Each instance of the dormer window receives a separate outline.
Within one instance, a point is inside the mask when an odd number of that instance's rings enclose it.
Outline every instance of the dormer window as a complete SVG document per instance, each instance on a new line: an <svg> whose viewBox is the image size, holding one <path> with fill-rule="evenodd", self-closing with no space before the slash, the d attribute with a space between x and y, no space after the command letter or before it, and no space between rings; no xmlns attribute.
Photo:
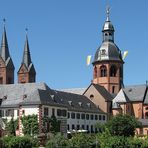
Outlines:
<svg viewBox="0 0 148 148"><path fill-rule="evenodd" d="M87 103L87 105L90 109L91 106L90 103Z"/></svg>
<svg viewBox="0 0 148 148"><path fill-rule="evenodd" d="M72 106L72 101L68 101L69 105Z"/></svg>
<svg viewBox="0 0 148 148"><path fill-rule="evenodd" d="M78 102L79 106L81 107L82 106L82 102Z"/></svg>
<svg viewBox="0 0 148 148"><path fill-rule="evenodd" d="M104 56L106 55L106 50L104 49L101 50L101 55Z"/></svg>

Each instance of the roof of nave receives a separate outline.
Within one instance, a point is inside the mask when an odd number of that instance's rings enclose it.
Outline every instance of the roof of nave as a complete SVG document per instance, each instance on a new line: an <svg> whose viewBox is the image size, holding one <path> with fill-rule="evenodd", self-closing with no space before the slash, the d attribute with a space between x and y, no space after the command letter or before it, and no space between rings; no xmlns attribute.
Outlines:
<svg viewBox="0 0 148 148"><path fill-rule="evenodd" d="M147 85L145 84L141 85L126 86L126 87L121 89L117 95L113 100L113 102L123 103L128 102L141 102L148 103Z"/></svg>

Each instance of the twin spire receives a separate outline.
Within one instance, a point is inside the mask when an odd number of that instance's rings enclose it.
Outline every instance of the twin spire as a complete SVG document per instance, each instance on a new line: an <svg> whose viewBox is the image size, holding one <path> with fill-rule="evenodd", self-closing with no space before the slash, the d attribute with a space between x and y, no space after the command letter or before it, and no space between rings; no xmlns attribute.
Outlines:
<svg viewBox="0 0 148 148"><path fill-rule="evenodd" d="M0 55L0 63L2 60L4 64L3 66L5 67L6 73L4 77L5 78L2 78L3 81L2 82L0 81L1 84L8 84L14 83L14 68L15 70L13 62L10 56L8 44L6 32L5 25L5 18L4 20L4 26L2 38L1 42ZM21 74L21 78L21 79L25 80L23 79L27 76L24 76L24 78L22 77L25 73L27 75L28 79L22 82L24 83L29 82L27 83L31 82L35 82L35 76L36 74L34 66L31 60L30 49L29 50L28 36L26 32L26 40L25 42L23 56L21 65L18 72L18 78L18 82L21 83L21 81L19 81L20 78L19 78ZM11 77L11 83L8 82ZM11 73L8 72L12 71L11 72ZM2 68L1 66L0 69ZM27 29L26 30L27 32ZM0 78L1 79L1 76Z"/></svg>

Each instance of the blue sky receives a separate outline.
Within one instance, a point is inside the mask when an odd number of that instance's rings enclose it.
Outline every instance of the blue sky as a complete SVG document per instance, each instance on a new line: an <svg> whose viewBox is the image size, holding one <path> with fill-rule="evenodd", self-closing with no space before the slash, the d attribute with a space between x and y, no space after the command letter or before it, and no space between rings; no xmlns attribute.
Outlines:
<svg viewBox="0 0 148 148"><path fill-rule="evenodd" d="M0 15L0 32L2 35L3 27L3 18L6 18L6 27L10 53L15 65L15 82L17 82L17 72L21 63L25 39L25 28L28 27L28 35L31 54L33 63L34 63L37 73L37 82L44 81L52 88L65 88L86 87L90 84L92 77L92 66L86 66L86 57L90 54L94 55L97 49L100 45L102 41L102 27L106 18L105 11L107 3L109 3L111 8L111 15L110 17L115 29L115 42L122 51L128 50L129 54L125 60L124 69L124 81L125 85L142 84L148 79L148 27L148 0L110 0L34 0L1 0Z"/></svg>

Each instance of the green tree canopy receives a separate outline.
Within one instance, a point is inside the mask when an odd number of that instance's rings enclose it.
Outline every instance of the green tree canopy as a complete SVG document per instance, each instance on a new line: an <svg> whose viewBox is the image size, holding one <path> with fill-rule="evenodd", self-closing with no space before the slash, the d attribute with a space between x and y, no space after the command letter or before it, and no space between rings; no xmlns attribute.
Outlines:
<svg viewBox="0 0 148 148"><path fill-rule="evenodd" d="M111 120L107 122L106 126L109 130L111 134L111 135L124 136L134 136L135 132L135 128L140 127L141 127L141 123L134 117L129 115L125 115L119 114L115 116L111 119Z"/></svg>

